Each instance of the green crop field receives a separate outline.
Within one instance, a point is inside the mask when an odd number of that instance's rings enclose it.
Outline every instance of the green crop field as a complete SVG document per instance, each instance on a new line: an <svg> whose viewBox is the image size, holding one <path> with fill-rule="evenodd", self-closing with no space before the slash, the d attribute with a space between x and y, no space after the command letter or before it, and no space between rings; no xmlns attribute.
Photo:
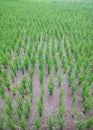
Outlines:
<svg viewBox="0 0 93 130"><path fill-rule="evenodd" d="M0 130L93 130L93 0L0 0Z"/></svg>

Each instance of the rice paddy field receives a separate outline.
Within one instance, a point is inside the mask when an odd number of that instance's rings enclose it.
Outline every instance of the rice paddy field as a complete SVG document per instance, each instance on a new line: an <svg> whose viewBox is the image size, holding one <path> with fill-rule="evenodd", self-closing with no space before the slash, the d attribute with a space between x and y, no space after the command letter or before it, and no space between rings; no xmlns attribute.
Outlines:
<svg viewBox="0 0 93 130"><path fill-rule="evenodd" d="M93 130L93 0L46 0L48 1L40 0L0 0L0 130Z"/></svg>

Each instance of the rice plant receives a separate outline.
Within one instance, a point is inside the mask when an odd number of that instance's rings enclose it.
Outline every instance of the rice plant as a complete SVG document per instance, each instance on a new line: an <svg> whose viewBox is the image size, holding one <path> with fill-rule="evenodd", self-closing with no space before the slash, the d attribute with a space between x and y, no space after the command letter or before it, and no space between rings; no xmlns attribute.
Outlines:
<svg viewBox="0 0 93 130"><path fill-rule="evenodd" d="M20 85L18 88L18 90L19 94L23 97L21 98L24 98L24 93L25 95L24 88L24 87Z"/></svg>
<svg viewBox="0 0 93 130"><path fill-rule="evenodd" d="M44 104L43 106L43 95L41 94L37 102L37 109L40 116L42 116Z"/></svg>
<svg viewBox="0 0 93 130"><path fill-rule="evenodd" d="M39 78L41 86L43 85L44 74L43 70L40 70L39 73Z"/></svg>
<svg viewBox="0 0 93 130"><path fill-rule="evenodd" d="M21 85L25 90L26 86L26 78L27 77L23 76L21 81Z"/></svg>
<svg viewBox="0 0 93 130"><path fill-rule="evenodd" d="M5 84L8 90L10 91L10 82L7 78L7 80L5 80Z"/></svg>
<svg viewBox="0 0 93 130"><path fill-rule="evenodd" d="M58 72L57 76L58 74L58 84L60 87L62 80L62 76L61 72Z"/></svg>
<svg viewBox="0 0 93 130"><path fill-rule="evenodd" d="M6 106L10 106L9 107L12 111L12 100L10 96L5 96L5 103L8 105Z"/></svg>
<svg viewBox="0 0 93 130"><path fill-rule="evenodd" d="M19 123L20 127L24 130L27 130L27 123L24 117L22 117L19 121Z"/></svg>
<svg viewBox="0 0 93 130"><path fill-rule="evenodd" d="M50 115L48 117L48 126L49 130L55 130L55 121L54 116Z"/></svg>
<svg viewBox="0 0 93 130"><path fill-rule="evenodd" d="M27 118L28 120L30 109L30 105L31 107L30 103L29 99L28 101L27 99L23 106L23 111L25 118Z"/></svg>
<svg viewBox="0 0 93 130"><path fill-rule="evenodd" d="M35 130L39 130L40 128L41 119L38 117L36 117L33 123L33 127Z"/></svg>
<svg viewBox="0 0 93 130"><path fill-rule="evenodd" d="M0 95L3 99L5 96L5 91L2 85L0 87Z"/></svg>

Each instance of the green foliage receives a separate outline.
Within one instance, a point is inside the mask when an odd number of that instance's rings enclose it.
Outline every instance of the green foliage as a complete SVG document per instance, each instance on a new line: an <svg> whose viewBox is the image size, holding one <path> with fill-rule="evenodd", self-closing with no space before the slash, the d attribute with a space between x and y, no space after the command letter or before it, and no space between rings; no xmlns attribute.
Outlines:
<svg viewBox="0 0 93 130"><path fill-rule="evenodd" d="M48 124L49 130L54 130L55 128L55 123L54 116L50 115L48 117Z"/></svg>
<svg viewBox="0 0 93 130"><path fill-rule="evenodd" d="M4 89L2 85L0 85L0 95L3 99L5 97L5 93Z"/></svg>
<svg viewBox="0 0 93 130"><path fill-rule="evenodd" d="M26 78L27 77L23 76L21 81L21 85L25 90L26 86Z"/></svg>
<svg viewBox="0 0 93 130"><path fill-rule="evenodd" d="M30 94L32 92L33 86L32 79L30 79L28 83L28 87Z"/></svg>
<svg viewBox="0 0 93 130"><path fill-rule="evenodd" d="M42 92L37 102L37 109L40 116L42 116L43 108L44 107L43 104L43 95Z"/></svg>
<svg viewBox="0 0 93 130"><path fill-rule="evenodd" d="M39 76L40 84L43 85L44 74L43 70L40 70L39 72Z"/></svg>
<svg viewBox="0 0 93 130"><path fill-rule="evenodd" d="M3 130L3 116L1 114L0 119L0 130Z"/></svg>
<svg viewBox="0 0 93 130"><path fill-rule="evenodd" d="M20 69L22 72L23 75L24 73L24 67L25 69L23 62L21 62Z"/></svg>
<svg viewBox="0 0 93 130"><path fill-rule="evenodd" d="M6 69L8 62L8 57L5 55L3 55L2 62L3 65Z"/></svg>
<svg viewBox="0 0 93 130"><path fill-rule="evenodd" d="M8 117L7 120L6 124L7 124L10 130L16 130L17 127L13 119L12 119Z"/></svg>
<svg viewBox="0 0 93 130"><path fill-rule="evenodd" d="M62 80L62 76L61 72L58 72L58 84L60 87Z"/></svg>
<svg viewBox="0 0 93 130"><path fill-rule="evenodd" d="M5 84L8 90L10 90L10 82L7 78L5 81Z"/></svg>
<svg viewBox="0 0 93 130"><path fill-rule="evenodd" d="M30 59L32 67L34 68L36 60L35 56L36 55L32 54Z"/></svg>
<svg viewBox="0 0 93 130"><path fill-rule="evenodd" d="M8 105L11 110L12 108L12 100L10 96L5 96L5 101L7 105Z"/></svg>
<svg viewBox="0 0 93 130"><path fill-rule="evenodd" d="M48 74L50 74L51 66L51 58L49 57L47 62Z"/></svg>
<svg viewBox="0 0 93 130"><path fill-rule="evenodd" d="M16 95L17 90L17 86L13 86L11 90L13 95Z"/></svg>
<svg viewBox="0 0 93 130"><path fill-rule="evenodd" d="M13 71L11 71L11 74L12 82L14 82L15 75Z"/></svg>
<svg viewBox="0 0 93 130"><path fill-rule="evenodd" d="M31 68L29 71L29 75L31 79L32 79L34 71L34 68Z"/></svg>
<svg viewBox="0 0 93 130"><path fill-rule="evenodd" d="M24 96L24 87L23 86L19 86L18 89L19 93L23 98Z"/></svg>
<svg viewBox="0 0 93 130"><path fill-rule="evenodd" d="M22 117L19 122L20 127L24 130L27 130L27 123L24 117Z"/></svg>
<svg viewBox="0 0 93 130"><path fill-rule="evenodd" d="M18 109L22 110L22 98L21 97L17 97L16 102L17 100L17 103Z"/></svg>
<svg viewBox="0 0 93 130"><path fill-rule="evenodd" d="M48 90L51 96L53 94L54 86L52 76L50 76L50 83L48 85Z"/></svg>
<svg viewBox="0 0 93 130"><path fill-rule="evenodd" d="M26 101L23 105L23 111L25 118L28 118L29 116L30 108L31 104L30 106L30 102L31 101L27 100Z"/></svg>
<svg viewBox="0 0 93 130"><path fill-rule="evenodd" d="M4 111L7 116L8 117L12 119L12 112L10 107L8 106L10 105L6 105L4 108Z"/></svg>
<svg viewBox="0 0 93 130"><path fill-rule="evenodd" d="M27 70L28 69L29 61L28 57L26 55L24 58L24 66Z"/></svg>
<svg viewBox="0 0 93 130"><path fill-rule="evenodd" d="M33 123L33 127L35 130L39 130L40 129L40 125L41 121L39 117L36 117Z"/></svg>
<svg viewBox="0 0 93 130"><path fill-rule="evenodd" d="M45 86L52 69L54 68L57 74L52 73L54 78L58 77L58 83L61 87L62 78L64 77L64 84L66 81L67 76L68 78L69 85L72 92L72 104L75 105L75 99L77 99L78 90L81 93L82 105L84 109L84 119L79 121L77 124L77 129L85 130L93 127L93 118L88 116L87 116L92 107L93 109L93 91L92 87L93 79L93 21L93 0L50 0L46 1L42 0L22 0L22 2L16 1L1 0L0 3L0 94L2 110L1 111L4 116L3 125L3 129L7 129L11 130L16 129L29 129L28 126L30 124L26 124L27 120L24 118L28 118L29 114L29 103L25 103L28 96L31 102L33 94L33 79L34 69L35 73L39 66L39 78L41 86L42 93L46 94L46 90ZM64 126L64 112L65 114L64 105L64 92L58 88L60 90L60 94L58 114L58 124L62 130ZM44 103L42 94L39 98L37 105L39 115L43 115L42 114ZM54 90L54 81L50 79L48 86L48 90L51 96ZM29 82L27 83L26 77L22 76L22 80L20 81L20 69L24 76L25 69L29 69L26 72L29 73ZM49 125L51 130L55 128L54 123L54 117L51 117ZM36 119L35 124L35 129L40 129L40 119ZM61 75L61 71L58 70L64 70L65 74ZM0 123L0 129L2 129L2 120ZM17 88L16 87L12 88L14 86L20 82ZM78 118L79 111L77 112L76 118ZM48 76L46 73L46 67L48 71ZM15 129L15 125L20 127L16 128ZM17 97L16 101L13 99ZM2 104L3 99L4 105ZM52 63L54 64L52 68ZM4 109L4 114L3 111L3 107ZM10 92L6 90L10 90Z"/></svg>

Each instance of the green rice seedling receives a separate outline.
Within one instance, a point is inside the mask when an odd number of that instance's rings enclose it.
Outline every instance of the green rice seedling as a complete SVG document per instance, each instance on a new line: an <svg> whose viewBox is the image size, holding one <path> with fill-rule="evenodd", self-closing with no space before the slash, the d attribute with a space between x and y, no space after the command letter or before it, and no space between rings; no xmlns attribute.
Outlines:
<svg viewBox="0 0 93 130"><path fill-rule="evenodd" d="M11 71L11 77L13 83L14 81L15 75L13 71Z"/></svg>
<svg viewBox="0 0 93 130"><path fill-rule="evenodd" d="M60 106L64 106L64 89L63 87L60 91L60 95L59 104Z"/></svg>
<svg viewBox="0 0 93 130"><path fill-rule="evenodd" d="M50 83L48 85L48 89L51 96L53 94L54 86L54 85Z"/></svg>
<svg viewBox="0 0 93 130"><path fill-rule="evenodd" d="M57 62L56 62L55 66L56 74L58 72L59 66Z"/></svg>
<svg viewBox="0 0 93 130"><path fill-rule="evenodd" d="M8 106L10 105L6 105L4 108L4 111L7 116L12 119L12 112L10 107Z"/></svg>
<svg viewBox="0 0 93 130"><path fill-rule="evenodd" d="M30 59L32 67L34 68L35 64L36 61L35 56L36 55L32 54Z"/></svg>
<svg viewBox="0 0 93 130"><path fill-rule="evenodd" d="M83 119L81 120L76 121L76 130L79 130L86 129L86 124L87 124L86 120Z"/></svg>
<svg viewBox="0 0 93 130"><path fill-rule="evenodd" d="M87 127L88 129L92 127L93 127L93 116L88 119L87 120Z"/></svg>
<svg viewBox="0 0 93 130"><path fill-rule="evenodd" d="M24 68L25 68L23 63L22 61L20 65L20 69L22 73L23 75L24 73Z"/></svg>
<svg viewBox="0 0 93 130"><path fill-rule="evenodd" d="M15 58L13 64L14 64L16 69L18 70L18 62L17 58Z"/></svg>
<svg viewBox="0 0 93 130"><path fill-rule="evenodd" d="M10 66L10 68L13 72L16 77L16 73L17 69L16 66L12 63Z"/></svg>
<svg viewBox="0 0 93 130"><path fill-rule="evenodd" d="M23 97L22 98L24 97L24 87L23 86L19 86L18 89L19 94Z"/></svg>
<svg viewBox="0 0 93 130"><path fill-rule="evenodd" d="M31 48L29 47L27 51L27 54L30 59L31 53Z"/></svg>
<svg viewBox="0 0 93 130"><path fill-rule="evenodd" d="M41 103L43 103L43 99L44 95L42 91L41 92L39 99Z"/></svg>
<svg viewBox="0 0 93 130"><path fill-rule="evenodd" d="M5 81L5 84L8 90L10 91L10 82L7 78Z"/></svg>
<svg viewBox="0 0 93 130"><path fill-rule="evenodd" d="M92 102L91 101L89 98L90 96L89 88L89 84L88 83L84 83L83 89L82 92L82 96L84 109L84 113L86 113L91 107Z"/></svg>
<svg viewBox="0 0 93 130"><path fill-rule="evenodd" d="M30 79L30 81L28 83L28 87L30 94L32 92L33 86L32 79Z"/></svg>
<svg viewBox="0 0 93 130"><path fill-rule="evenodd" d="M22 97L17 97L16 102L17 100L17 105L18 109L22 110Z"/></svg>
<svg viewBox="0 0 93 130"><path fill-rule="evenodd" d="M21 81L21 85L25 90L26 86L26 78L27 77L23 76Z"/></svg>
<svg viewBox="0 0 93 130"><path fill-rule="evenodd" d="M19 120L19 124L22 129L23 130L27 130L27 123L24 117L23 117Z"/></svg>
<svg viewBox="0 0 93 130"><path fill-rule="evenodd" d="M30 109L30 105L31 107L30 102L29 100L26 100L24 105L23 106L23 111L25 118L27 118L28 120Z"/></svg>
<svg viewBox="0 0 93 130"><path fill-rule="evenodd" d="M28 107L25 103L23 106L23 113L26 119L28 119L29 115L30 107L30 102Z"/></svg>
<svg viewBox="0 0 93 130"><path fill-rule="evenodd" d="M7 66L8 62L8 58L5 54L4 56L3 54L2 63L5 69Z"/></svg>
<svg viewBox="0 0 93 130"><path fill-rule="evenodd" d="M50 51L46 49L45 55L46 63L48 63L49 52Z"/></svg>
<svg viewBox="0 0 93 130"><path fill-rule="evenodd" d="M60 46L59 50L59 54L61 60L62 54L62 48Z"/></svg>
<svg viewBox="0 0 93 130"><path fill-rule="evenodd" d="M4 123L3 119L4 121L2 114L0 117L0 130L3 130L3 121Z"/></svg>
<svg viewBox="0 0 93 130"><path fill-rule="evenodd" d="M81 84L85 78L85 76L86 76L84 72L81 74L80 73L79 80L79 84Z"/></svg>
<svg viewBox="0 0 93 130"><path fill-rule="evenodd" d="M39 115L42 116L43 108L44 107L43 102L43 96L44 96L42 92L41 93L37 102L37 107Z"/></svg>
<svg viewBox="0 0 93 130"><path fill-rule="evenodd" d="M4 100L5 94L5 93L4 89L2 85L0 85L0 95Z"/></svg>
<svg viewBox="0 0 93 130"><path fill-rule="evenodd" d="M12 89L12 94L15 95L16 95L17 90L17 86L13 86Z"/></svg>
<svg viewBox="0 0 93 130"><path fill-rule="evenodd" d="M60 127L61 130L63 129L64 125L64 116L65 110L64 97L64 88L62 88L60 92L60 98L58 112L58 123Z"/></svg>
<svg viewBox="0 0 93 130"><path fill-rule="evenodd" d="M60 130L63 130L64 126L64 118L59 118L58 121L60 128Z"/></svg>
<svg viewBox="0 0 93 130"><path fill-rule="evenodd" d="M36 117L33 123L33 127L35 130L39 130L40 128L41 119L38 117Z"/></svg>
<svg viewBox="0 0 93 130"><path fill-rule="evenodd" d="M53 93L54 87L52 75L50 75L50 83L48 85L48 90L51 96Z"/></svg>
<svg viewBox="0 0 93 130"><path fill-rule="evenodd" d="M20 110L19 107L15 107L15 111L17 119L20 120L22 116L22 107Z"/></svg>
<svg viewBox="0 0 93 130"><path fill-rule="evenodd" d="M29 70L29 75L31 79L32 79L34 72L34 68L32 67L33 68Z"/></svg>
<svg viewBox="0 0 93 130"><path fill-rule="evenodd" d="M42 56L39 58L39 70L42 70L43 68L43 59L41 58Z"/></svg>
<svg viewBox="0 0 93 130"><path fill-rule="evenodd" d="M15 124L14 120L8 117L7 116L7 120L6 123L10 130L16 130L17 129L17 125Z"/></svg>
<svg viewBox="0 0 93 130"><path fill-rule="evenodd" d="M48 117L48 126L49 130L55 130L55 123L54 116L50 115Z"/></svg>
<svg viewBox="0 0 93 130"><path fill-rule="evenodd" d="M3 79L7 79L7 75L6 70L1 70L1 67L0 70L2 72L0 72L2 75Z"/></svg>
<svg viewBox="0 0 93 130"><path fill-rule="evenodd" d="M59 67L58 63L57 58L58 57L54 56L54 63L55 71L58 72Z"/></svg>
<svg viewBox="0 0 93 130"><path fill-rule="evenodd" d="M67 64L66 59L63 64L65 72L66 72L68 64L67 66Z"/></svg>
<svg viewBox="0 0 93 130"><path fill-rule="evenodd" d="M62 117L64 113L65 109L63 105L60 105L58 109L59 117Z"/></svg>
<svg viewBox="0 0 93 130"><path fill-rule="evenodd" d="M43 84L44 74L43 70L40 70L39 72L39 76L40 84L42 85Z"/></svg>
<svg viewBox="0 0 93 130"><path fill-rule="evenodd" d="M48 74L50 74L51 66L51 59L52 58L48 57L47 66L48 70Z"/></svg>
<svg viewBox="0 0 93 130"><path fill-rule="evenodd" d="M42 101L40 101L40 98L37 102L37 109L40 116L41 117L42 116L43 108L44 107Z"/></svg>
<svg viewBox="0 0 93 130"><path fill-rule="evenodd" d="M26 56L25 55L24 62L24 66L27 70L28 69L29 61L28 57Z"/></svg>
<svg viewBox="0 0 93 130"><path fill-rule="evenodd" d="M74 77L75 76L71 75L68 77L69 86L70 88L73 83L74 85Z"/></svg>
<svg viewBox="0 0 93 130"><path fill-rule="evenodd" d="M62 80L62 75L59 71L58 73L58 84L60 87Z"/></svg>
<svg viewBox="0 0 93 130"><path fill-rule="evenodd" d="M5 97L5 101L7 105L8 105L11 110L12 108L12 101L11 97L6 95Z"/></svg>
<svg viewBox="0 0 93 130"><path fill-rule="evenodd" d="M74 95L76 90L76 88L73 82L71 85L72 95Z"/></svg>
<svg viewBox="0 0 93 130"><path fill-rule="evenodd" d="M36 42L35 47L36 52L37 52L38 46L38 42Z"/></svg>

